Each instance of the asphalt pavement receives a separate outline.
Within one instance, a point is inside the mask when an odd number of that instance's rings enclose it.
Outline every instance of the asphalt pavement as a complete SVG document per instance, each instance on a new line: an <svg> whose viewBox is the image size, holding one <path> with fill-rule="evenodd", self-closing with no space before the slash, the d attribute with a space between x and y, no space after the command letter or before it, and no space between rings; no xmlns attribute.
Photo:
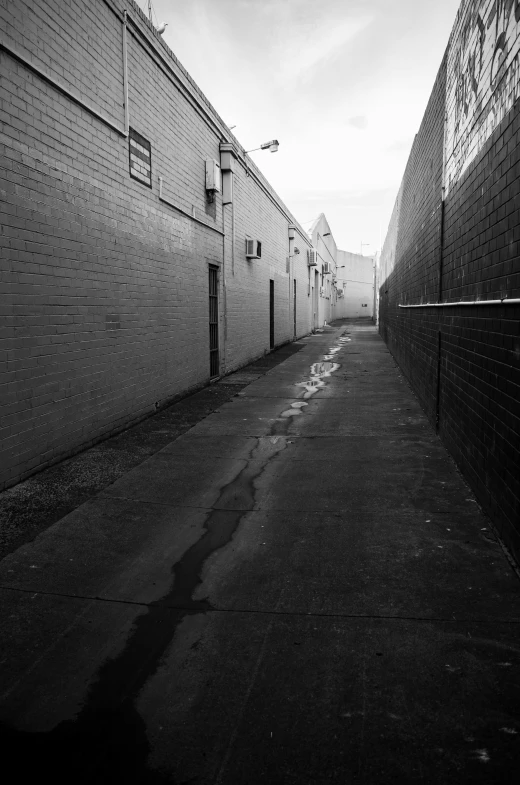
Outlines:
<svg viewBox="0 0 520 785"><path fill-rule="evenodd" d="M1 640L0 713L5 783L46 779L55 783L224 785L354 783L517 783L520 767L520 582L494 531L435 434L386 347L369 322L341 322L297 343L284 361L261 373L250 367L224 381L236 389L218 408L121 472L96 493L12 551L0 563Z"/></svg>

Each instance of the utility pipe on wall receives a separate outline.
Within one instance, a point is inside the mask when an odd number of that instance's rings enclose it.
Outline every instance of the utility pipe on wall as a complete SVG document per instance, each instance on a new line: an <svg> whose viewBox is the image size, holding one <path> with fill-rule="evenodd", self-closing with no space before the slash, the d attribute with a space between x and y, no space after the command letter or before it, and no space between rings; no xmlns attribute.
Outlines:
<svg viewBox="0 0 520 785"><path fill-rule="evenodd" d="M502 298L504 299L482 300L449 302L443 302L419 304L403 305L399 304L398 307L402 309L421 308L457 307L462 306L476 306L499 305L507 305L509 304L516 305L520 304L520 298Z"/></svg>
<svg viewBox="0 0 520 785"><path fill-rule="evenodd" d="M127 44L127 11L123 10L123 23L122 37L123 59L123 80L124 102L124 129L127 136L129 135L129 116L128 93L128 67Z"/></svg>
<svg viewBox="0 0 520 785"><path fill-rule="evenodd" d="M235 203L231 202L231 230L232 240L231 251L232 271L232 275L235 276L235 215L234 204ZM233 179L234 175L232 172L231 179Z"/></svg>
<svg viewBox="0 0 520 785"><path fill-rule="evenodd" d="M226 239L225 228L224 211L225 207L223 204L222 209L223 213L222 217L223 219L222 223L224 232L223 233L222 278L224 316L223 321L224 325L223 338L220 349L221 363L221 375L225 375L226 371L226 358L227 336L228 329L227 308L227 293L226 270ZM233 206L231 203L231 207L233 210Z"/></svg>
<svg viewBox="0 0 520 785"><path fill-rule="evenodd" d="M294 225L289 224L288 229L288 238L289 250L288 261L289 259L288 268L288 315L289 319L288 328L288 334L291 335L291 292L292 270L294 251L295 229Z"/></svg>
<svg viewBox="0 0 520 785"><path fill-rule="evenodd" d="M233 277L235 273L235 221L234 198L234 162L237 156L231 143L221 142L219 146L220 158L220 164L222 180L222 196L223 228L225 233L225 208L229 207L231 211L231 270ZM227 296L226 259L226 240L226 235L224 235L222 271L223 299L224 315L223 356L223 364L224 372L226 372L226 350L228 338L228 319Z"/></svg>

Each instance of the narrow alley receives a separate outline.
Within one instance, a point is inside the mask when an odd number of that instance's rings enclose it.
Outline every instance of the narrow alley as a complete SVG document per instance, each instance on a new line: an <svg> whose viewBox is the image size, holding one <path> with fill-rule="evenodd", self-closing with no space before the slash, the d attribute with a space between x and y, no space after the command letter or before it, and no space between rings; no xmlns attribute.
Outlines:
<svg viewBox="0 0 520 785"><path fill-rule="evenodd" d="M58 783L189 783L223 785L294 783L514 783L519 763L520 585L516 571L370 320L342 320L297 342L299 350L261 376L251 365L235 374L248 384L225 404L1 561L3 667L1 694L5 767L11 754L21 782L31 775Z"/></svg>

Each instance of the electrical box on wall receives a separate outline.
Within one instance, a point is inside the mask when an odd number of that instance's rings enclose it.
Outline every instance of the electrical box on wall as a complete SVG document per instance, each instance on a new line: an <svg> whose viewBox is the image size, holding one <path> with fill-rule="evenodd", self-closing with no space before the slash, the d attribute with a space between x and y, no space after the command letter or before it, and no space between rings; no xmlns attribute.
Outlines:
<svg viewBox="0 0 520 785"><path fill-rule="evenodd" d="M221 180L219 163L213 159L206 159L206 191L213 192L221 192Z"/></svg>

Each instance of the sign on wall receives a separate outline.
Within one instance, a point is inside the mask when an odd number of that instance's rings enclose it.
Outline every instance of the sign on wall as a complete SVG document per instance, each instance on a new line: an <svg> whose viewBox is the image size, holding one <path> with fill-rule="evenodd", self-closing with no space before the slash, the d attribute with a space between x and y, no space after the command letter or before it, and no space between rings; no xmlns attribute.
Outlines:
<svg viewBox="0 0 520 785"><path fill-rule="evenodd" d="M131 128L129 130L129 154L130 174L132 178L136 179L152 188L151 175L151 147L150 142L137 132Z"/></svg>
<svg viewBox="0 0 520 785"><path fill-rule="evenodd" d="M448 51L446 105L446 192L455 184L480 151L494 130L501 122L520 94L520 0L463 0L452 33Z"/></svg>

